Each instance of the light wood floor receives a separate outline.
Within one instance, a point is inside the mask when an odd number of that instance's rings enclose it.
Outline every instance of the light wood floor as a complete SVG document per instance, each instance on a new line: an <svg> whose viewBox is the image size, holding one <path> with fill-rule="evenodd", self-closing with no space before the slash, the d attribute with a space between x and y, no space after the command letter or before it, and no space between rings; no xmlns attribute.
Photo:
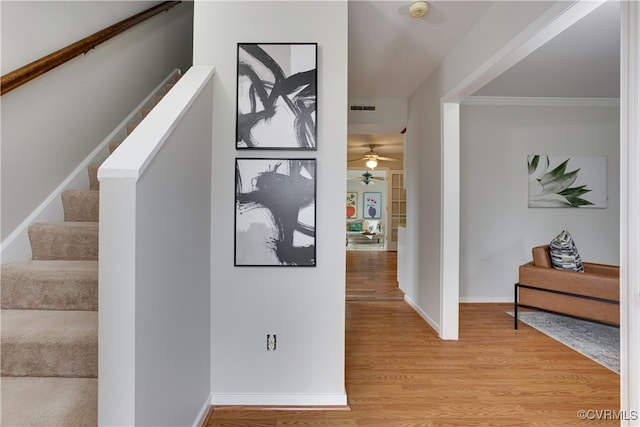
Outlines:
<svg viewBox="0 0 640 427"><path fill-rule="evenodd" d="M580 421L576 415L579 410L619 410L619 376L567 347L523 324L518 331L514 331L512 317L505 312L511 309L510 304L460 304L460 340L442 342L428 325L403 301L393 300L396 294L395 273L380 271L372 276L377 280L368 280L371 267L379 256L379 264L395 268L395 254L382 252L347 252L347 295L354 299L346 302L346 385L350 410L262 410L254 408L214 408L206 425L210 427L343 426L413 427L422 426L540 426L619 425L618 421ZM383 285L378 279L383 276L388 279ZM365 271L358 271L366 265L371 266ZM363 279L372 286L369 290Z"/></svg>

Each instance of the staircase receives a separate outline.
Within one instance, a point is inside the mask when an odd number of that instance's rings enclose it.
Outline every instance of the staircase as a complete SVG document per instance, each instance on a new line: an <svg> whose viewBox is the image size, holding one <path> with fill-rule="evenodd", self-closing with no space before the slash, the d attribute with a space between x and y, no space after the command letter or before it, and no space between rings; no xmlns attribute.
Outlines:
<svg viewBox="0 0 640 427"><path fill-rule="evenodd" d="M33 259L2 265L0 276L1 312L0 316L1 362L0 396L1 400L0 426L96 426L98 401L98 261L99 183L97 179L98 164L91 164L88 168L90 190L66 190L61 195L65 221L31 224L28 232ZM154 96L151 105L143 108L126 127L128 135L182 75L176 74L159 95ZM119 141L109 143L110 154L119 146Z"/></svg>

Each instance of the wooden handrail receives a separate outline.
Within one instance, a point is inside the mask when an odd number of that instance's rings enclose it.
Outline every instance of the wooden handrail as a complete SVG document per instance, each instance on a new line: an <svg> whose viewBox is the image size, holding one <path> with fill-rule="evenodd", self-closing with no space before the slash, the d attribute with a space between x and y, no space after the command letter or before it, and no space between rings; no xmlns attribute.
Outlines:
<svg viewBox="0 0 640 427"><path fill-rule="evenodd" d="M112 38L130 28L148 19L181 3L181 1L166 1L155 6L108 27L91 35L86 37L81 40L61 49L2 76L0 82L0 96L18 87L68 61L82 54L86 53L100 44Z"/></svg>

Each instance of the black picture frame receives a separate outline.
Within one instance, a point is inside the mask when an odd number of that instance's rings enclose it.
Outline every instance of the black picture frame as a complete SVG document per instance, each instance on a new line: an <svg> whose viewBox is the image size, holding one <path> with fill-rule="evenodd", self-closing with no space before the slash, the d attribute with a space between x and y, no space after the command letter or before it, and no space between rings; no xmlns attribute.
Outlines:
<svg viewBox="0 0 640 427"><path fill-rule="evenodd" d="M317 43L237 43L236 124L236 149L293 150L317 150Z"/></svg>
<svg viewBox="0 0 640 427"><path fill-rule="evenodd" d="M279 266L316 267L316 159L235 158L235 215L234 266Z"/></svg>

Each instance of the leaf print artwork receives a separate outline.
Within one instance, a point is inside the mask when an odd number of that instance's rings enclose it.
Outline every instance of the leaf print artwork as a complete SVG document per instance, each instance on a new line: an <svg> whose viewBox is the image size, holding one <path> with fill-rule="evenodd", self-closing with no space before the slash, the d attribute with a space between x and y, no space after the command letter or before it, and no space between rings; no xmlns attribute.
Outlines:
<svg viewBox="0 0 640 427"><path fill-rule="evenodd" d="M595 204L584 196L593 191L585 184L573 186L579 176L586 174L579 168L567 172L568 165L572 157L567 158L556 166L552 168L552 163L549 155L528 155L529 194L528 207L583 207Z"/></svg>

